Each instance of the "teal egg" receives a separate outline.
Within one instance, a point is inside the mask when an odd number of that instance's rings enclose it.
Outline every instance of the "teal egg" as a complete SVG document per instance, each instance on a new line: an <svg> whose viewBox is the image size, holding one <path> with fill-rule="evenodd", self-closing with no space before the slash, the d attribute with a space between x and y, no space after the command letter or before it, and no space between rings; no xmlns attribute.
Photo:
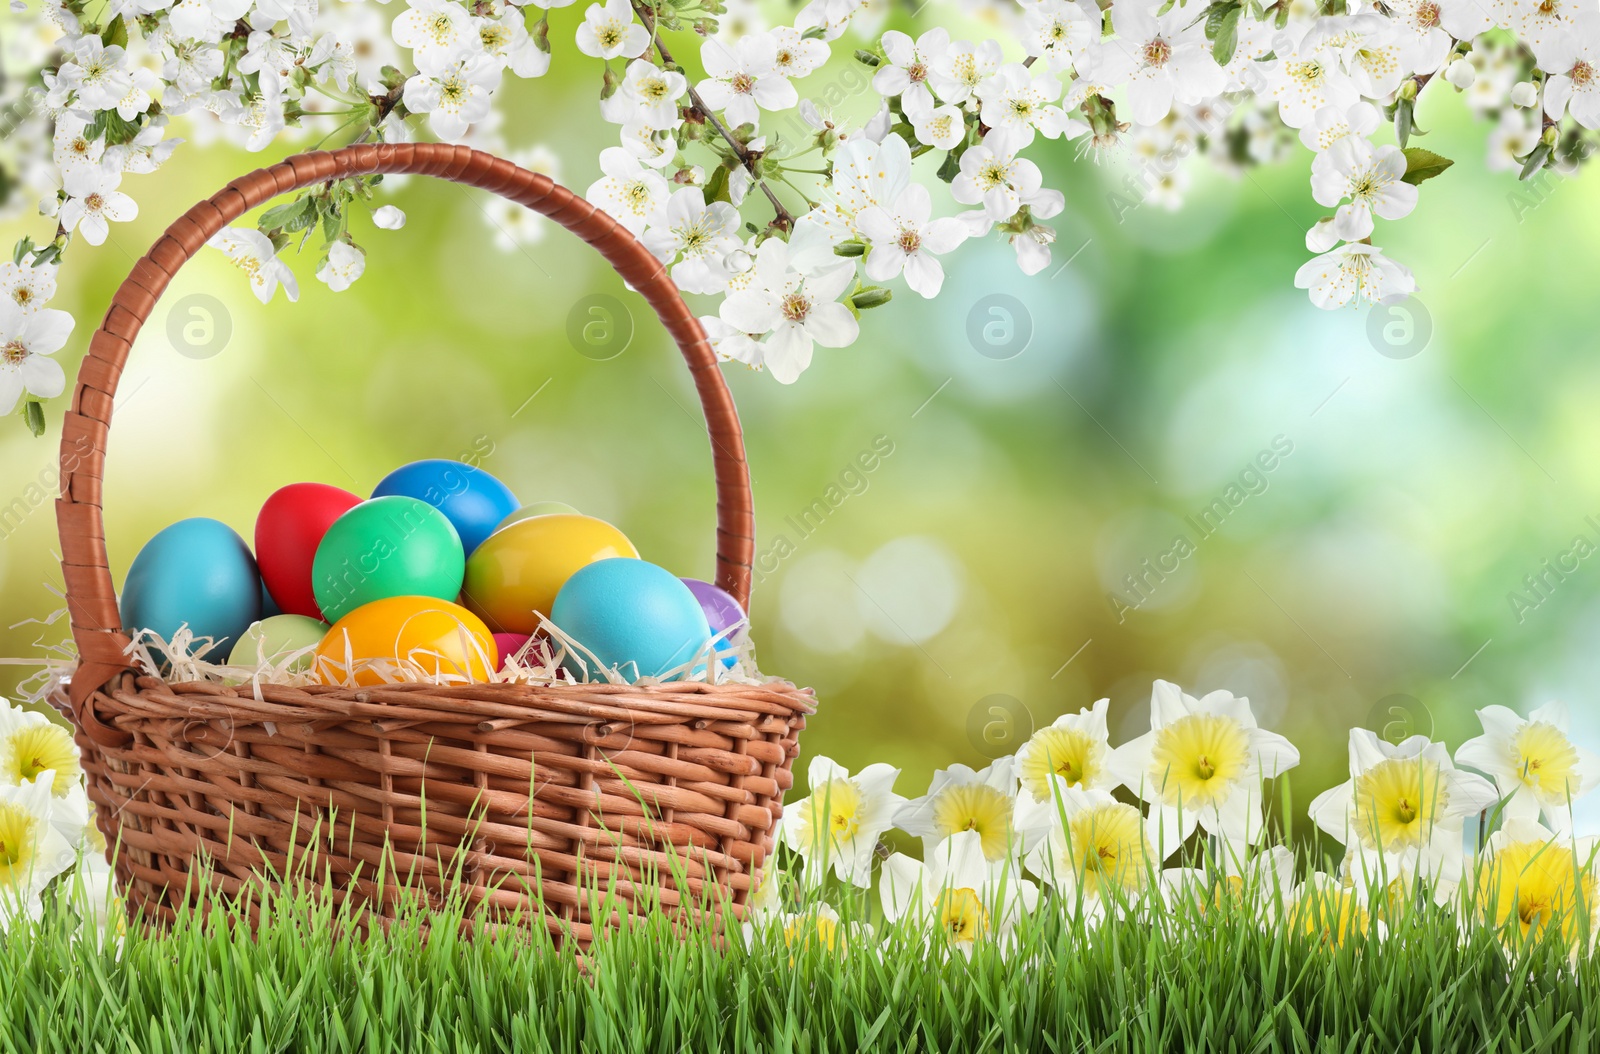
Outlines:
<svg viewBox="0 0 1600 1054"><path fill-rule="evenodd" d="M691 589L669 571L639 559L611 558L588 564L571 575L556 596L550 617L554 623L609 668L618 668L630 683L642 676L659 676L691 660L707 646L711 632L705 613ZM562 663L573 676L584 676L581 663L569 655Z"/></svg>
<svg viewBox="0 0 1600 1054"><path fill-rule="evenodd" d="M275 665L288 655L304 650L306 654L296 659L290 669L296 672L308 669L315 657L310 650L319 645L330 628L327 624L311 617L291 614L278 614L261 620L251 625L233 648L228 660L230 666L257 667L264 656L267 663Z"/></svg>
<svg viewBox="0 0 1600 1054"><path fill-rule="evenodd" d="M198 657L219 662L261 615L261 583L254 558L244 540L228 526L210 517L181 520L157 533L136 556L126 576L120 600L121 621L129 631L150 630L169 642L184 624L198 637L212 637L214 646Z"/></svg>

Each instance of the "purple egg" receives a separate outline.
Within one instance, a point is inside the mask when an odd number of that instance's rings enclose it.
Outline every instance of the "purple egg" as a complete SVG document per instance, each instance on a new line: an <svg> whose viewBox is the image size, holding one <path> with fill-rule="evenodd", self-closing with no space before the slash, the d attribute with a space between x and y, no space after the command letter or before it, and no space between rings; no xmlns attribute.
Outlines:
<svg viewBox="0 0 1600 1054"><path fill-rule="evenodd" d="M713 635L721 635L731 627L745 619L745 613L735 598L716 585L696 579L682 578L684 583L695 597L704 612ZM718 644L717 650L725 666L732 667L736 661L725 636Z"/></svg>

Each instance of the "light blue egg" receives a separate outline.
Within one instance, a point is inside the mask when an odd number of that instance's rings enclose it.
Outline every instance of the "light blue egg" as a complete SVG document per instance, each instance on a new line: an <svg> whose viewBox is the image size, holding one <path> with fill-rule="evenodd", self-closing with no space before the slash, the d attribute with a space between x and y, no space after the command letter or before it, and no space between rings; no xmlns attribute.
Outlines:
<svg viewBox="0 0 1600 1054"><path fill-rule="evenodd" d="M185 623L196 637L211 637L215 644L203 658L221 662L250 626L261 617L262 591L256 563L245 541L228 526L210 517L181 520L157 533L136 556L126 576L119 605L123 624L130 632L146 628L169 642Z"/></svg>
<svg viewBox="0 0 1600 1054"><path fill-rule="evenodd" d="M607 668L617 668L631 682L642 676L658 676L693 659L707 644L712 634L705 613L689 587L665 569L638 559L612 558L591 563L571 575L554 600L551 618L555 625L585 647ZM562 664L575 676L583 676L580 662L569 656ZM696 665L694 673L703 669L703 664Z"/></svg>
<svg viewBox="0 0 1600 1054"><path fill-rule="evenodd" d="M488 472L465 463L446 459L431 459L411 463L393 471L378 484L371 495L375 498L392 495L403 495L422 500L438 509L452 523L461 539L465 554L470 555L504 520L519 508L519 501L508 487Z"/></svg>

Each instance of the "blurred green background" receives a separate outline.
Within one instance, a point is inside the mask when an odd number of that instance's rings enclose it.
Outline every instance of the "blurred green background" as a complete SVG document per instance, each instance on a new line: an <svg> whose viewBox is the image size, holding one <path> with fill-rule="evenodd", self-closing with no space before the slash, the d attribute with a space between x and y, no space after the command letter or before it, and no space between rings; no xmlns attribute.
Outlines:
<svg viewBox="0 0 1600 1054"><path fill-rule="evenodd" d="M904 767L898 790L920 795L933 769L959 760L979 767L1061 713L1109 695L1113 743L1146 729L1151 679L1248 695L1262 720L1301 746L1295 806L1345 777L1347 728L1426 732L1455 746L1476 731L1474 707L1568 701L1582 741L1600 742L1600 558L1585 559L1537 597L1523 583L1583 538L1600 547L1600 357L1593 355L1593 288L1600 219L1591 173L1530 188L1482 167L1487 131L1442 82L1424 96L1419 121L1457 166L1427 185L1411 218L1380 224L1376 240L1415 271L1421 291L1406 315L1316 311L1291 283L1319 209L1308 195L1309 155L1236 177L1196 160L1188 203L1176 214L1149 202L1122 215L1126 158L1097 165L1069 144L1040 142L1034 154L1068 198L1053 265L1024 278L1003 243L973 241L948 258L944 295L927 303L898 284L892 305L867 313L855 348L826 351L793 388L734 364L725 368L746 427L764 555L752 616L763 669L816 688L821 704L802 745L854 768L879 759ZM392 194L411 221L398 233L356 226L370 266L351 292L334 294L314 280L315 250L296 261L303 298L261 307L220 253L204 253L174 282L138 342L120 392L105 493L112 566L123 570L150 534L183 516L217 516L249 537L259 502L277 486L309 478L364 492L394 466L415 459L491 451L482 463L528 500L558 499L619 524L648 558L684 575L711 577L714 504L708 443L685 369L649 312L585 246L548 224L536 243L499 249L482 194L415 178ZM234 176L294 151L300 140L260 154L187 146L158 174L128 178L142 213L98 250L76 243L57 303L80 319L65 358L70 374L119 280L170 220ZM586 189L615 130L596 119L599 65L562 46L549 78L507 86L509 147L550 146L569 186ZM61 607L53 509L48 501L6 526L0 544L0 655L26 658L63 629L26 624ZM0 506L52 477L64 399L48 407L51 437L35 441L16 421L0 432ZM1244 474L1243 499L1171 574L1145 577L1142 600L1126 580L1167 558L1175 536ZM634 331L623 353L600 362L568 340L596 304ZM837 110L860 113L869 102L847 57L798 85L804 98L847 87ZM802 531L795 523L834 483L852 494ZM555 12L552 40L570 40L578 7ZM874 444L893 449L869 473L847 474ZM226 324L232 334L213 355L185 341L186 326L204 344ZM0 228L5 243L47 230L38 220ZM11 692L29 668L3 666L0 692ZM1271 472L1248 473L1277 444ZM1518 616L1512 591L1539 603Z"/></svg>

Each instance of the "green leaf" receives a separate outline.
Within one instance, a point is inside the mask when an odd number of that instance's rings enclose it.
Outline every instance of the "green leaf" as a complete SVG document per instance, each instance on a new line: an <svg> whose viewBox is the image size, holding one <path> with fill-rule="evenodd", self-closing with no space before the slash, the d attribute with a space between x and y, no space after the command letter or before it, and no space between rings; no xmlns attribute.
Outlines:
<svg viewBox="0 0 1600 1054"><path fill-rule="evenodd" d="M1212 41L1213 56L1218 63L1225 65L1231 60L1236 49L1238 37L1238 24L1243 8L1233 4L1227 5L1213 5L1207 18L1206 33Z"/></svg>
<svg viewBox="0 0 1600 1054"><path fill-rule="evenodd" d="M27 426L32 434L37 437L44 435L46 426L41 402L30 398L24 405L24 415Z"/></svg>
<svg viewBox="0 0 1600 1054"><path fill-rule="evenodd" d="M1519 180L1525 180L1544 167L1550 152L1550 146L1541 141L1527 157L1519 174Z"/></svg>
<svg viewBox="0 0 1600 1054"><path fill-rule="evenodd" d="M859 257L865 254L867 246L864 242L857 240L847 240L835 246L833 250L835 255L842 257Z"/></svg>
<svg viewBox="0 0 1600 1054"><path fill-rule="evenodd" d="M723 165L717 165L707 180L705 188L705 198L708 202L715 201L722 201L731 203L731 195L728 182L729 170Z"/></svg>
<svg viewBox="0 0 1600 1054"><path fill-rule="evenodd" d="M128 29L123 15L119 14L100 32L101 40L105 46L126 47L129 41Z"/></svg>
<svg viewBox="0 0 1600 1054"><path fill-rule="evenodd" d="M283 230L291 232L301 230L315 222L315 202L310 196L303 196L293 201L270 209L259 218L258 228L263 231Z"/></svg>
<svg viewBox="0 0 1600 1054"><path fill-rule="evenodd" d="M1453 165L1452 160L1424 148L1416 147L1403 150L1408 166L1402 180L1408 184L1417 185L1440 174Z"/></svg>
<svg viewBox="0 0 1600 1054"><path fill-rule="evenodd" d="M950 184L960 172L960 165L956 151L952 150L947 155L945 160L937 171L936 175L941 180Z"/></svg>

